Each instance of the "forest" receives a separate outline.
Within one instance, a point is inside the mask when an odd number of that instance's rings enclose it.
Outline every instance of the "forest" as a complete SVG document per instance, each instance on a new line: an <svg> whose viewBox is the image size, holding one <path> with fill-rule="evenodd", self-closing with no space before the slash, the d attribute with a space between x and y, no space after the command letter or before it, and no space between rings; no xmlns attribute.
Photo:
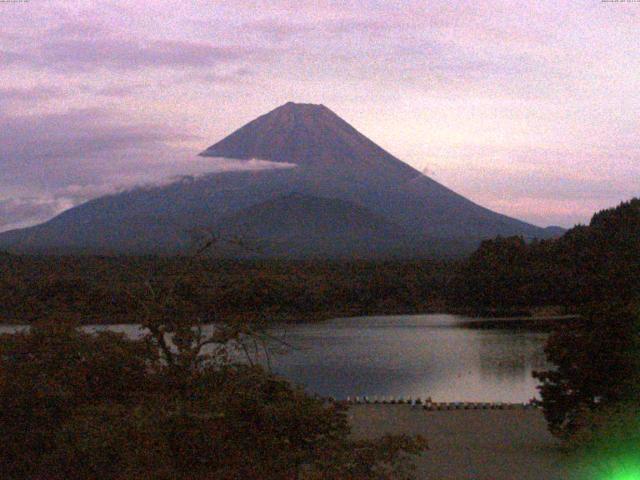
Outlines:
<svg viewBox="0 0 640 480"><path fill-rule="evenodd" d="M452 302L478 309L552 305L562 305L575 309L588 303L613 297L628 301L637 295L640 279L640 199L633 199L616 207L596 213L588 226L579 225L571 229L558 239L538 241L527 243L520 237L502 238L486 241L458 268L451 287Z"/></svg>
<svg viewBox="0 0 640 480"><path fill-rule="evenodd" d="M339 261L251 260L224 260L203 256L199 257L39 256L0 254L0 323L29 323L50 318L71 318L85 324L135 323L140 301L151 288L157 291L171 289L176 299L176 313L195 316L205 322L234 318L290 322L315 321L341 316L443 312L483 315L525 315L551 307L554 312L571 313L595 298L603 298L613 291L617 297L632 298L640 285L640 200L634 199L615 208L596 213L588 226L578 225L558 239L527 242L519 236L484 241L470 257L462 260L419 259L378 261L366 260Z"/></svg>
<svg viewBox="0 0 640 480"><path fill-rule="evenodd" d="M412 313L431 312L443 309L442 298L449 275L445 262L426 260L376 263L367 261L339 262L266 260L262 261L233 261L207 258L165 257L30 256L6 254L0 257L0 321L4 323L30 323L36 320L60 316L71 317L86 324L119 323L135 323L140 297L146 295L149 287L159 290L173 289L181 315L194 315L210 323L225 318L257 319L267 317L273 321L295 322L327 319L332 317L385 313Z"/></svg>

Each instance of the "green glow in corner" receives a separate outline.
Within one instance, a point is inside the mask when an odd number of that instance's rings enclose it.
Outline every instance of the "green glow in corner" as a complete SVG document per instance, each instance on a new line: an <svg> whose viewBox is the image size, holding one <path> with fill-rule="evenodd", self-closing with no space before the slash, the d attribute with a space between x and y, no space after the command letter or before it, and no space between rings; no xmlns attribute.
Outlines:
<svg viewBox="0 0 640 480"><path fill-rule="evenodd" d="M590 454L584 456L570 467L573 474L569 477L573 480L640 480L640 453L634 449L633 454L621 455L617 455L609 451L604 454L601 452L590 452Z"/></svg>
<svg viewBox="0 0 640 480"><path fill-rule="evenodd" d="M640 480L640 459L635 458L633 459L619 459L616 461L611 460L607 463L607 467L604 469L607 473L598 477L597 480Z"/></svg>
<svg viewBox="0 0 640 480"><path fill-rule="evenodd" d="M634 471L628 471L616 473L607 480L640 480L640 471L636 470Z"/></svg>

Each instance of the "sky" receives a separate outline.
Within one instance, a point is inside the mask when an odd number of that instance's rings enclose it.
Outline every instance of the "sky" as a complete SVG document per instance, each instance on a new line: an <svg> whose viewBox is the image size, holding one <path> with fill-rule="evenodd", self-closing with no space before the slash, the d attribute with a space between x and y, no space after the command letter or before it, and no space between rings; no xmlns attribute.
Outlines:
<svg viewBox="0 0 640 480"><path fill-rule="evenodd" d="M542 226L587 223L593 213L640 194L640 3L593 0L494 1L364 0L323 1L293 0L174 1L168 0L83 1L0 1L0 231L36 224L86 200L138 184L154 184L181 175L240 168L261 168L261 164L198 158L196 154L259 115L289 101L324 104L389 152L440 182L483 206Z"/></svg>

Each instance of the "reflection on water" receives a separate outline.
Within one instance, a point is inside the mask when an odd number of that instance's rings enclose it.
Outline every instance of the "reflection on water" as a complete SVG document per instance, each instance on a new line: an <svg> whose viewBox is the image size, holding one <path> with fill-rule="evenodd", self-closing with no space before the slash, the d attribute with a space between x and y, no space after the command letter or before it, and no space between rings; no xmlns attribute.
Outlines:
<svg viewBox="0 0 640 480"><path fill-rule="evenodd" d="M271 333L295 347L286 354L271 357L271 361L274 371L317 394L339 398L350 396L387 396L422 397L431 396L434 401L487 401L524 402L536 395L536 382L531 375L532 371L547 368L543 351L546 334L526 331L472 330L456 325L465 318L451 315L415 315L340 319L318 324L306 324L275 328ZM118 325L107 328L135 336L141 334L137 325ZM15 327L4 326L0 331L15 331Z"/></svg>
<svg viewBox="0 0 640 480"><path fill-rule="evenodd" d="M349 396L431 396L434 401L488 401L521 402L529 400L536 395L536 382L531 375L532 371L547 368L543 351L546 334L540 332L485 330L470 330L457 325L463 318L449 315L422 315L416 316L376 317L336 320L320 324L293 326L279 334L297 348L286 356L274 358L273 365L277 372L313 392L338 398Z"/></svg>
<svg viewBox="0 0 640 480"><path fill-rule="evenodd" d="M522 378L522 374L528 374L532 370L540 370L548 367L543 349L546 334L535 335L529 332L519 336L515 331L494 331L492 335L484 335L479 338L479 366L481 375L489 377L498 376L506 378Z"/></svg>

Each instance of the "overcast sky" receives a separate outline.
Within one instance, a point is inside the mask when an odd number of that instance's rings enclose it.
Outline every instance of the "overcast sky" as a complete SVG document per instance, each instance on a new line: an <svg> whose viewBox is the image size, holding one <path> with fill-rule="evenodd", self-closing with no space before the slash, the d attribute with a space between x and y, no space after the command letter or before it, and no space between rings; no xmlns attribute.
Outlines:
<svg viewBox="0 0 640 480"><path fill-rule="evenodd" d="M138 183L150 183L176 176L235 166L195 157L197 153L255 117L288 101L323 103L385 149L440 182L484 206L541 225L587 223L593 212L640 194L640 3L608 3L597 0L468 1L390 0L349 1L271 0L199 1L195 0L57 1L0 2L0 230L36 223L87 199Z"/></svg>

